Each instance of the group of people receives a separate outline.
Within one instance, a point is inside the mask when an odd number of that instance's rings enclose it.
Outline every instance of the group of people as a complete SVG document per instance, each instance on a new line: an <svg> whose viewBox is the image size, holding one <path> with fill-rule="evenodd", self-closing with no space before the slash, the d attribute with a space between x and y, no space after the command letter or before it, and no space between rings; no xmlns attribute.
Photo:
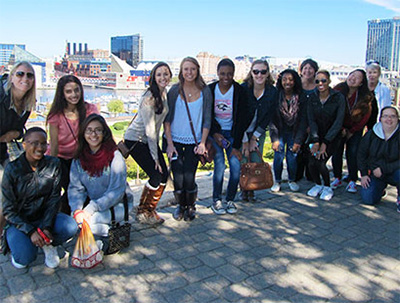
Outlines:
<svg viewBox="0 0 400 303"><path fill-rule="evenodd" d="M199 159L210 151L210 140L215 152L211 211L219 215L235 214L238 210L234 202L237 194L242 161L260 161L268 128L274 153L273 167L275 179L271 192L281 191L283 163L286 156L289 189L299 191L298 181L305 176L316 184L306 194L328 201L332 198L334 189L342 185L342 159L345 150L349 176L346 191L357 192L358 171L361 171L361 196L364 203L375 204L380 201L388 184L396 186L398 191L397 206L400 212L400 200L399 111L391 105L389 89L379 81L381 71L378 62L367 62L366 70L358 69L351 72L345 81L331 89L329 71L318 69L318 64L312 59L305 60L300 67L300 75L295 70L287 69L280 73L275 86L268 62L264 60L255 60L241 85L234 80L235 65L229 58L222 59L217 66L218 81L207 85L201 75L200 66L195 58L185 57L181 63L177 82L168 90L172 74L169 65L160 61L151 71L148 88L142 96L137 113L124 134L124 142L131 156L150 178L144 186L136 212L136 221L145 224L161 224L165 221L156 211L171 171L173 177L174 195L177 206L173 214L175 220L192 221L196 216L197 187L195 178ZM35 127L25 130L24 126L35 104L35 73L29 62L21 62L1 78L0 93L1 126L0 133L2 190L0 220L0 232L11 253L11 263L18 268L23 268L36 259L38 248L43 248L46 265L53 268L58 266L59 260L56 247L76 235L83 220L87 221L95 237L102 242L103 251L107 252L112 207L118 223L124 220L124 199L132 207L133 197L127 182L127 168L109 127L95 106L84 101L83 87L79 79L71 75L63 76L58 82L54 99L47 118L49 141L45 129ZM8 163L7 145L21 138L24 151L16 160ZM222 194L226 160L229 165L229 179L224 200ZM255 202L256 198L253 191L241 191L241 201ZM335 179L331 183L327 162L331 157Z"/></svg>

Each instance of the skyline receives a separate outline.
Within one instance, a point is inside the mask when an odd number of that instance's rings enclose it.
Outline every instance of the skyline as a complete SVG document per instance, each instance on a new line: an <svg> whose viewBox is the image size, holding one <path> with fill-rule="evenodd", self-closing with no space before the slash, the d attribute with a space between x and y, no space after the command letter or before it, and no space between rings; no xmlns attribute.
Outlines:
<svg viewBox="0 0 400 303"><path fill-rule="evenodd" d="M213 1L209 0L189 1L180 0L164 1L137 1L121 0L53 1L46 0L31 2L27 0L14 1L10 0L0 0L0 7L5 13L0 20L0 43L25 44L28 51L42 58L49 58L63 55L65 51L65 42L88 43L88 49L110 49L110 40L112 36L139 34L144 37L144 60L166 60L188 56L195 56L203 50L215 55L233 57L244 55L259 57L263 56L284 57L311 57L318 60L354 65L362 65L365 61L367 38L368 20L377 19L391 19L396 16L400 16L400 0L290 0L272 1L250 0L245 3L235 0Z"/></svg>

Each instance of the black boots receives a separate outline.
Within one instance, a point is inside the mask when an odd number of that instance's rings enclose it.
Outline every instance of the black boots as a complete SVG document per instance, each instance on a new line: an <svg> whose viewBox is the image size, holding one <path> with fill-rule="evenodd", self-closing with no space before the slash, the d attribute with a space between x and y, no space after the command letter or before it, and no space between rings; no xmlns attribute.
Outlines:
<svg viewBox="0 0 400 303"><path fill-rule="evenodd" d="M197 199L197 186L195 189L190 191L186 191L180 190L174 191L175 198L178 205L173 214L173 218L178 221L182 220L182 218L186 221L191 221L196 218L195 217L196 212L195 203Z"/></svg>
<svg viewBox="0 0 400 303"><path fill-rule="evenodd" d="M185 212L184 213L184 220L187 221L191 221L194 219L195 219L196 212L195 203L197 199L197 186L195 189L190 191L186 191L185 195L186 199L186 203L187 207Z"/></svg>
<svg viewBox="0 0 400 303"><path fill-rule="evenodd" d="M175 210L173 214L173 218L178 221L182 220L184 213L186 209L186 205L185 192L182 190L176 190L178 191L174 191L174 194L176 202L178 205Z"/></svg>

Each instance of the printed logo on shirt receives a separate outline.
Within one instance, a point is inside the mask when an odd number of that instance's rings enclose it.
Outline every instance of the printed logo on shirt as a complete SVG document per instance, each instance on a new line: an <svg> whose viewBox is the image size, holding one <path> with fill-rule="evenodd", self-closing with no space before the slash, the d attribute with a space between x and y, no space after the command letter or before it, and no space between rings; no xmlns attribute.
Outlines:
<svg viewBox="0 0 400 303"><path fill-rule="evenodd" d="M232 100L230 99L215 99L215 103L214 106L215 106L214 110L216 118L221 119L230 119L232 115Z"/></svg>

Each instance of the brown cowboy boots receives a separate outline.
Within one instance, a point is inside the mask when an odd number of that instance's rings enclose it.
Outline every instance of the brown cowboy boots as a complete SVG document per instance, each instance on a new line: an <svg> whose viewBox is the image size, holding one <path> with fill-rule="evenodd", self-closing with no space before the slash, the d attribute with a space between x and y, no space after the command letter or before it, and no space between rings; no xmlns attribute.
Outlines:
<svg viewBox="0 0 400 303"><path fill-rule="evenodd" d="M136 219L139 222L143 224L152 224L150 225L158 224L162 224L165 220L159 216L156 210L157 205L165 189L165 184L160 184L158 188L154 188L149 185L151 184L146 183L143 190L140 200L140 203L137 210Z"/></svg>

